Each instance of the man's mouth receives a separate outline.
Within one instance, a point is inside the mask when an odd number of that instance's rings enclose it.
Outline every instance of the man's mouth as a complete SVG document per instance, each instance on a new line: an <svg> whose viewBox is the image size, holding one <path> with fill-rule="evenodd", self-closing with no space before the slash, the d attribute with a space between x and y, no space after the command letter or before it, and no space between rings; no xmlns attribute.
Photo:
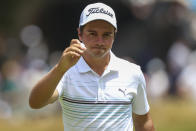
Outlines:
<svg viewBox="0 0 196 131"><path fill-rule="evenodd" d="M93 49L106 49L103 47L93 47Z"/></svg>

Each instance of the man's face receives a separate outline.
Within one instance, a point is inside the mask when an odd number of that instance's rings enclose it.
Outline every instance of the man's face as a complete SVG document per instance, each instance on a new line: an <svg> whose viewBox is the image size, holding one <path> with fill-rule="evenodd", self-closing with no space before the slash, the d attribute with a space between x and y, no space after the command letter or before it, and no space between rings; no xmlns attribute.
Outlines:
<svg viewBox="0 0 196 131"><path fill-rule="evenodd" d="M79 38L85 45L87 49L86 52L86 54L92 56L90 57L99 58L103 57L108 54L109 54L109 52L112 47L114 40L114 36L115 30L113 26L107 22L106 22L102 20L95 20L97 21L93 21L86 24L83 30L83 32L80 32L80 30L78 30L79 32Z"/></svg>

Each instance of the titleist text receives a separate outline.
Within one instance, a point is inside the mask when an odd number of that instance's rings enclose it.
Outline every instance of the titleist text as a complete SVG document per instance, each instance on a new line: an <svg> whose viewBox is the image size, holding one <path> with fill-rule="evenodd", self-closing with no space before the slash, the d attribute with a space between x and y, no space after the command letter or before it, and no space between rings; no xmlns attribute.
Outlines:
<svg viewBox="0 0 196 131"><path fill-rule="evenodd" d="M102 8L101 9L97 7L98 8L91 8L87 11L90 13L85 16L88 16L95 13L102 13L108 15L113 18L113 14L108 11L107 11Z"/></svg>

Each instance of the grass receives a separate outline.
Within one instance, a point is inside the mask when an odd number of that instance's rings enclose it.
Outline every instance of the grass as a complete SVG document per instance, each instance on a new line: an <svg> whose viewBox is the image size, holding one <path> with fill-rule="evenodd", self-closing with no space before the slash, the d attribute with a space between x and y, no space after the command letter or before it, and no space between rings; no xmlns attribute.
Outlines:
<svg viewBox="0 0 196 131"><path fill-rule="evenodd" d="M151 105L151 114L157 131L195 131L196 129L196 123L195 125L196 119L196 103L195 103L188 101L172 100L168 100L166 101L162 101L158 103L154 104Z"/></svg>
<svg viewBox="0 0 196 131"><path fill-rule="evenodd" d="M167 100L165 101L160 101L155 103L151 103L151 114L156 130L157 131L195 131L196 129L196 103L188 102L189 101L171 100ZM0 131L13 131L11 130L18 131L63 131L63 126L62 119L60 115L55 115L57 116L51 116L39 118L33 118L26 120L22 119L14 118L10 121L6 120L0 120Z"/></svg>
<svg viewBox="0 0 196 131"><path fill-rule="evenodd" d="M20 120L16 119L11 121L0 120L0 131L14 131L12 130L17 131L63 131L63 126L62 121L60 116L54 117L51 117L53 116L47 118L33 119L24 120L18 119Z"/></svg>

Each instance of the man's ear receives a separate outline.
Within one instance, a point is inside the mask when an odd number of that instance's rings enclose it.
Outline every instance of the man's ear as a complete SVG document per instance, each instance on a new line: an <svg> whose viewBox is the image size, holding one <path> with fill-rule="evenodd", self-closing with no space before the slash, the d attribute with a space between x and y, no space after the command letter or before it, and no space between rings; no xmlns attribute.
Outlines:
<svg viewBox="0 0 196 131"><path fill-rule="evenodd" d="M77 28L78 33L78 37L81 42L82 40L82 35L80 29L81 28Z"/></svg>

